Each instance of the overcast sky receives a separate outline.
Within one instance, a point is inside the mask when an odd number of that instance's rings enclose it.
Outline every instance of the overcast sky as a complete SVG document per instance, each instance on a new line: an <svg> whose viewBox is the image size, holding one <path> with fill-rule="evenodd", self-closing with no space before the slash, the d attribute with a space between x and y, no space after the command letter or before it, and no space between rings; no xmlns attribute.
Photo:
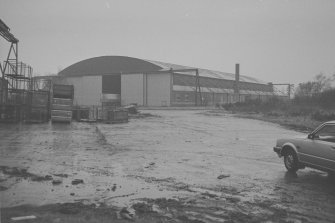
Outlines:
<svg viewBox="0 0 335 223"><path fill-rule="evenodd" d="M36 75L53 74L80 60L103 55L117 55L148 59L233 73L235 63L240 63L241 73L267 82L296 84L310 80L317 74L322 72L328 75L335 73L335 0L181 0L0 0L0 18L10 27L11 31L19 40L19 59L31 65ZM0 39L0 57L4 60L10 44Z"/></svg>

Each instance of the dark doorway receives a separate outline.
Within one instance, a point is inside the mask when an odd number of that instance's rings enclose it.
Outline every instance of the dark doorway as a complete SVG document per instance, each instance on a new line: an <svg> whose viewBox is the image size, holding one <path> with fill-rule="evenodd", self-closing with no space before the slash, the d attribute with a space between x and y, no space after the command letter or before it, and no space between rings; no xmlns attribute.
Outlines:
<svg viewBox="0 0 335 223"><path fill-rule="evenodd" d="M121 75L119 74L117 75L103 75L102 78L102 93L105 94L121 94Z"/></svg>

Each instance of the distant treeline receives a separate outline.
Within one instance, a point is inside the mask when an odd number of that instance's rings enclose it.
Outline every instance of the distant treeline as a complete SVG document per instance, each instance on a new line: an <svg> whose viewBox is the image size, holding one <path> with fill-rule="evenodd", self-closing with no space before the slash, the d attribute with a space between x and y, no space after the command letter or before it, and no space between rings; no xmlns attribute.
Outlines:
<svg viewBox="0 0 335 223"><path fill-rule="evenodd" d="M250 100L242 103L230 104L224 105L225 109L235 112L262 113L266 115L275 116L306 117L318 121L322 121L335 120L335 87L331 87L335 80L335 74L331 76L327 76L321 73L316 75L313 80L299 84L295 92L294 98L290 100L284 100L274 97L266 101L256 100Z"/></svg>
<svg viewBox="0 0 335 223"><path fill-rule="evenodd" d="M291 116L295 117L300 116L307 116L312 119L319 121L324 121L335 120L335 88L331 88L323 91L319 93L311 95L297 95L291 100L287 101L274 97L266 101L256 100L250 100L245 102L233 104L228 104L224 106L224 108L233 112L260 113L267 115L274 116Z"/></svg>

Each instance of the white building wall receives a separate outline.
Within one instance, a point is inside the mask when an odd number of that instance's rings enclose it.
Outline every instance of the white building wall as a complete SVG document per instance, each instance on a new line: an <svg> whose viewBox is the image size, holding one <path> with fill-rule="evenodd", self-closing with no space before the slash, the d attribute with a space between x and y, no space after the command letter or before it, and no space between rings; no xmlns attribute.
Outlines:
<svg viewBox="0 0 335 223"><path fill-rule="evenodd" d="M147 82L146 80L147 86L147 105L150 106L170 106L171 88L171 74L166 73L162 73L160 74L147 74Z"/></svg>
<svg viewBox="0 0 335 223"><path fill-rule="evenodd" d="M141 106L145 105L144 96L144 87L145 83L143 74L122 74L121 77L121 104L123 105L127 105L133 103L135 103Z"/></svg>
<svg viewBox="0 0 335 223"><path fill-rule="evenodd" d="M162 74L121 74L121 105L127 105L133 103L135 103L141 106L170 106L171 88L171 75L166 73Z"/></svg>
<svg viewBox="0 0 335 223"><path fill-rule="evenodd" d="M74 105L85 106L97 106L101 105L102 85L102 76L85 76L81 77L67 77L63 80L65 84L69 84L74 86Z"/></svg>

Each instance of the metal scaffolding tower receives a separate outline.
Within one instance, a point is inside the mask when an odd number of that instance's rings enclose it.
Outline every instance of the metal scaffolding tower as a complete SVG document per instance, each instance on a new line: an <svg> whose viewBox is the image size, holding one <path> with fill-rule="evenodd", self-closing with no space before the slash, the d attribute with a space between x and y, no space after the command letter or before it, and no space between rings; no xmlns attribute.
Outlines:
<svg viewBox="0 0 335 223"><path fill-rule="evenodd" d="M6 58L3 63L0 62L1 77L0 80L0 121L11 122L15 122L29 119L34 109L32 105L37 102L43 100L42 106L48 107L48 100L44 99L49 97L50 89L45 89L41 91L35 88L39 86L32 77L33 70L30 66L18 61L18 44L19 40L12 35L8 26L0 19L0 35L11 44Z"/></svg>

